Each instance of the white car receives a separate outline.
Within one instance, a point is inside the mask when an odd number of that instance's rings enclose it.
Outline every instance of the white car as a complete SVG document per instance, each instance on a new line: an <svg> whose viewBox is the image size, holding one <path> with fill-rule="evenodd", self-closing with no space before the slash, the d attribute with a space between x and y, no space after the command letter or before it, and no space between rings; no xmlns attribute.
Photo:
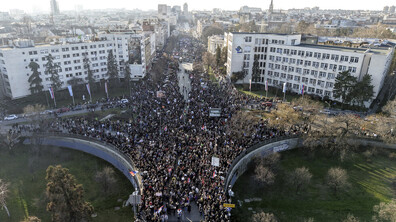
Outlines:
<svg viewBox="0 0 396 222"><path fill-rule="evenodd" d="M19 118L14 114L12 114L7 116L3 119L6 120L13 120Z"/></svg>
<svg viewBox="0 0 396 222"><path fill-rule="evenodd" d="M129 100L127 99L121 99L121 101L120 101L122 104L129 103Z"/></svg>

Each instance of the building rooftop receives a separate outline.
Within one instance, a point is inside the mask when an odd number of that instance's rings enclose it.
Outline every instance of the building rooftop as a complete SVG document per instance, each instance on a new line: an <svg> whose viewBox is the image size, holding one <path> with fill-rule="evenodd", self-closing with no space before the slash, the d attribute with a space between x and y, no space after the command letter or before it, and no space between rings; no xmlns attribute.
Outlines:
<svg viewBox="0 0 396 222"><path fill-rule="evenodd" d="M313 48L322 49L332 50L337 51L347 52L364 53L368 51L366 50L370 50L368 52L376 54L388 54L389 52L392 48L390 47L382 47L366 48L356 48L344 47L328 45L323 45L305 44L301 44L299 45L294 45L296 46Z"/></svg>
<svg viewBox="0 0 396 222"><path fill-rule="evenodd" d="M291 35L289 36L296 35L301 35L299 34L288 34L272 33L263 33L259 32L255 33L249 32L230 32L233 34L242 34L247 35L245 34L254 35L259 35L257 34L264 35L262 34L271 35L286 36Z"/></svg>

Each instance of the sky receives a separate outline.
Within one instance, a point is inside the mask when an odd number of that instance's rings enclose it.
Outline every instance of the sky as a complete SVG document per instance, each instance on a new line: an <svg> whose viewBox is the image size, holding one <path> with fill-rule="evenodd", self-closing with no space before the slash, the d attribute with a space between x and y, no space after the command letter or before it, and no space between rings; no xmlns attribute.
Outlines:
<svg viewBox="0 0 396 222"><path fill-rule="evenodd" d="M186 1L189 7L189 10L211 10L214 8L220 8L226 10L238 10L241 6L246 5L250 7L258 7L264 9L268 9L271 0L245 0L243 1L233 0L152 0L140 1L142 0L58 0L60 11L65 10L74 10L76 5L82 5L84 9L94 9L117 8L149 10L157 10L157 4L178 5L182 6ZM373 1L365 0L296 0L274 0L274 9L282 9L301 8L318 6L322 9L326 9L377 10L382 10L384 6L396 5L396 0L377 0ZM2 0L0 11L8 11L11 9L21 9L26 12L30 12L34 9L42 11L50 11L50 0Z"/></svg>

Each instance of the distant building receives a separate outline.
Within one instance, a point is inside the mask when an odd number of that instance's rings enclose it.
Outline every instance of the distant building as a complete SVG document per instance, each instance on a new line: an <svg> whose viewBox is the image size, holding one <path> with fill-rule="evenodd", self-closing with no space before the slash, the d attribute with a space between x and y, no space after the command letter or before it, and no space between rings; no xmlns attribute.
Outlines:
<svg viewBox="0 0 396 222"><path fill-rule="evenodd" d="M389 9L389 13L395 13L395 6L391 6Z"/></svg>
<svg viewBox="0 0 396 222"><path fill-rule="evenodd" d="M188 12L189 14L188 9L188 4L186 3L184 3L183 8L183 12L184 16L188 16Z"/></svg>
<svg viewBox="0 0 396 222"><path fill-rule="evenodd" d="M158 15L167 15L168 8L166 4L158 4Z"/></svg>
<svg viewBox="0 0 396 222"><path fill-rule="evenodd" d="M209 37L208 38L208 52L212 54L216 54L217 47L218 48L222 48L224 44L224 36L222 35L214 35Z"/></svg>
<svg viewBox="0 0 396 222"><path fill-rule="evenodd" d="M383 85L385 77L389 69L393 54L394 48L390 47L353 48L333 46L306 44L301 44L301 35L288 35L278 34L232 32L224 34L224 46L228 46L227 69L227 73L230 77L234 72L244 71L247 76L238 82L247 84L252 77L252 68L256 58L258 58L259 66L259 77L253 81L263 85L267 81L270 86L281 88L285 82L287 90L298 93L304 88L305 93L328 98L334 100L340 100L333 97L333 90L336 76L340 72L349 70L351 74L361 80L365 74L370 74L372 78L374 87L374 99L378 94ZM366 106L370 105L372 101L369 101Z"/></svg>
<svg viewBox="0 0 396 222"><path fill-rule="evenodd" d="M386 13L389 11L389 6L385 6L383 9L383 12Z"/></svg>
<svg viewBox="0 0 396 222"><path fill-rule="evenodd" d="M51 15L58 15L60 12L58 2L56 0L52 0L50 1L51 11Z"/></svg>

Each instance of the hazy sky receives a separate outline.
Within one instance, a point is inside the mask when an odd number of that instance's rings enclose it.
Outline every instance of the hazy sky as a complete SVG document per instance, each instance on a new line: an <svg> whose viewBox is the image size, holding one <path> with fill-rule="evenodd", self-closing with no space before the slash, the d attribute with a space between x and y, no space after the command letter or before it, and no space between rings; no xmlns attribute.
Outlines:
<svg viewBox="0 0 396 222"><path fill-rule="evenodd" d="M238 10L241 6L246 5L252 7L259 7L267 10L271 0L246 0L242 1L232 0L152 0L58 0L60 6L60 10L73 10L76 5L82 5L84 9L95 9L114 8L137 9L147 10L151 9L156 10L158 4L177 5L182 5L187 2L190 10L199 9L197 10L206 9L210 10L214 8L219 8L227 10ZM345 9L382 10L384 6L396 5L396 0L310 0L274 0L274 9L281 9L299 8L319 6L322 9ZM2 0L0 11L8 11L11 9L21 9L30 12L34 9L38 9L42 11L49 11L50 5L50 0Z"/></svg>

